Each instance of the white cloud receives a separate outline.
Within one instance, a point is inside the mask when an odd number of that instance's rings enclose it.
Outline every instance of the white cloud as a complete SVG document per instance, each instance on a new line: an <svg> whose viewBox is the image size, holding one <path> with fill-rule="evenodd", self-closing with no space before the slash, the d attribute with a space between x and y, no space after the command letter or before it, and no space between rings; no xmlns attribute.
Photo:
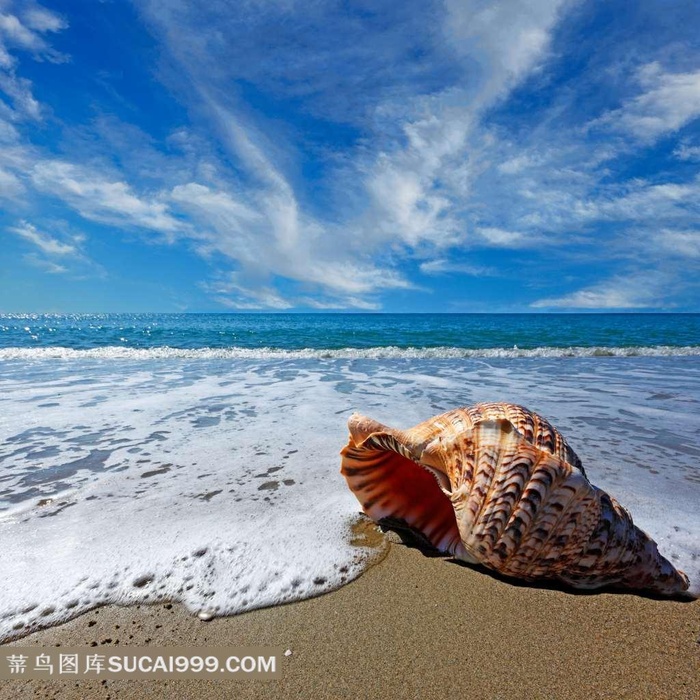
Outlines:
<svg viewBox="0 0 700 700"><path fill-rule="evenodd" d="M27 27L39 32L57 32L67 28L68 24L64 18L40 6L36 6L27 10L24 14L24 20Z"/></svg>
<svg viewBox="0 0 700 700"><path fill-rule="evenodd" d="M510 142L488 128L483 115L548 60L552 33L569 2L449 3L440 30L465 71L462 80L430 94L414 94L403 104L390 100L374 104L375 122L365 122L361 149L344 153L336 184L346 201L360 205L339 219L324 219L304 207L304 193L288 174L284 140L271 145L264 122L258 122L221 89L225 69L218 71L205 51L215 18L226 20L222 6L213 7L204 25L198 24L187 3L167 4L155 24L181 69L199 86L198 94L241 176L215 186L194 181L173 188L170 205L192 217L199 235L197 245L203 254L220 254L243 267L244 277L263 280L281 277L316 288L328 297L318 300L324 307L343 294L360 298L384 289L409 286L394 267L405 255L435 259L422 265L423 274L438 274L461 267L447 262L447 250L457 247L562 249L573 260L573 245L590 257L601 245L625 259L625 232L599 234L595 227L601 222L656 226L667 219L685 227L697 193L696 182L607 182L606 162L620 153L612 144L586 144L586 134L557 125L556 115L548 112L540 128ZM657 127L643 126L640 117L659 117L665 130L675 128L692 116L695 73L649 71L641 76L643 94L625 104L617 117L627 119L628 128L649 134ZM646 300L628 287L609 286L587 288L556 304L634 307ZM222 40L214 51L224 55L231 45ZM462 274L484 273L483 269L461 266ZM678 251L690 251L690 242L678 239ZM631 257L639 255L639 246L627 246ZM651 247L653 238L645 234L638 237ZM269 6L270 17L276 16L276 6Z"/></svg>
<svg viewBox="0 0 700 700"><path fill-rule="evenodd" d="M16 114L22 117L28 117L32 119L40 119L41 115L41 108L39 103L33 96L30 81L26 79L17 77L13 72L0 72L0 91L4 92L11 100L14 106Z"/></svg>
<svg viewBox="0 0 700 700"><path fill-rule="evenodd" d="M30 52L36 57L44 58L56 62L65 62L66 57L50 47L41 35L46 32L55 32L65 29L68 25L59 15L55 14L44 8L36 6L24 15L24 23L16 15L9 13L0 13L0 39L4 44Z"/></svg>
<svg viewBox="0 0 700 700"><path fill-rule="evenodd" d="M446 0L445 35L457 53L476 61L482 72L483 101L489 102L511 88L537 67L546 56L552 31L564 8L568 3L561 0L516 0L498 3L487 0Z"/></svg>
<svg viewBox="0 0 700 700"><path fill-rule="evenodd" d="M213 293L215 299L224 306L241 310L271 309L284 310L294 307L292 303L284 298L274 289L268 286L258 285L250 288L238 283L238 273L231 273L227 281L204 286L206 290Z"/></svg>
<svg viewBox="0 0 700 700"><path fill-rule="evenodd" d="M170 213L166 204L153 197L149 198L139 197L127 183L106 177L97 172L65 161L55 160L45 160L37 163L32 169L31 178L34 185L40 190L58 197L81 214L85 218L110 224L133 226L155 231L170 236L182 228L182 224Z"/></svg>
<svg viewBox="0 0 700 700"><path fill-rule="evenodd" d="M381 308L380 304L376 302L372 302L362 298L349 296L347 297L340 297L334 300L330 300L325 301L309 297L300 297L294 301L297 305L311 308L319 310L358 309L368 311L373 311Z"/></svg>
<svg viewBox="0 0 700 700"><path fill-rule="evenodd" d="M34 5L29 8L24 16L2 11L5 7L0 7L0 93L4 92L12 104L14 109L0 102L0 107L14 119L19 120L27 118L37 120L41 118L41 106L33 95L31 81L20 77L16 74L17 59L12 55L14 51L28 52L36 60L46 60L56 63L67 62L68 57L52 48L45 40L41 34L59 31L67 27L67 23L58 15L38 5Z"/></svg>
<svg viewBox="0 0 700 700"><path fill-rule="evenodd" d="M28 254L22 257L28 263L34 267L38 268L50 274L67 274L70 272L69 268L64 265L55 262L41 257L35 254Z"/></svg>
<svg viewBox="0 0 700 700"><path fill-rule="evenodd" d="M253 280L247 285L241 282L242 275L238 272L228 273L225 279L202 285L205 290L210 293L217 302L226 307L241 310L256 310L265 309L284 310L302 306L320 310L332 310L353 308L363 310L376 310L381 307L376 303L361 297L350 296L326 296L322 297L296 296L283 297L276 289L257 280Z"/></svg>
<svg viewBox="0 0 700 700"><path fill-rule="evenodd" d="M16 128L6 120L0 118L0 143L5 144L9 144L16 143L19 139L19 134Z"/></svg>
<svg viewBox="0 0 700 700"><path fill-rule="evenodd" d="M15 15L2 13L0 16L0 33L7 42L11 42L14 45L28 50L37 51L44 47L44 42L38 35L23 25Z"/></svg>
<svg viewBox="0 0 700 700"><path fill-rule="evenodd" d="M654 240L657 248L666 249L669 253L689 258L700 258L700 229L688 230L681 230L663 229L657 235ZM700 277L700 270L696 270L698 277Z"/></svg>
<svg viewBox="0 0 700 700"><path fill-rule="evenodd" d="M275 203L275 195L264 188L258 192L246 192L248 199L254 203L258 197L261 206L254 208L229 192L217 191L195 182L173 188L172 200L194 219L197 245L202 254L210 257L215 251L244 268L236 277L237 283L230 289L252 299L256 304L259 300L253 293L254 285L242 281L250 279L257 283L272 276L280 276L299 283L317 286L322 293L331 295L336 300L340 294L346 299L351 295L371 294L381 289L411 287L409 283L394 271L377 268L340 247L329 251L329 238L318 222L304 218L285 220L285 213L296 205L285 197ZM266 305L275 308L271 303L274 299L268 289L265 293Z"/></svg>
<svg viewBox="0 0 700 700"><path fill-rule="evenodd" d="M607 112L590 126L604 126L624 133L628 133L643 141L653 141L660 137L677 131L700 116L700 70L686 73L665 72L657 61L642 67L636 76L644 92L628 101L619 109Z"/></svg>
<svg viewBox="0 0 700 700"><path fill-rule="evenodd" d="M11 172L0 167L0 199L13 199L19 196L24 192L24 188L20 180Z"/></svg>
<svg viewBox="0 0 700 700"><path fill-rule="evenodd" d="M521 247L525 242L525 237L523 233L516 231L507 230L495 227L479 227L476 231L486 244L496 247L502 247L506 248L513 247Z"/></svg>
<svg viewBox="0 0 700 700"><path fill-rule="evenodd" d="M622 186L614 185L597 197L577 202L573 209L573 213L580 221L591 220L613 220L634 222L643 221L650 225L661 222L696 220L698 213L698 199L700 195L700 178L688 182L680 183L673 182L653 184L642 181L633 181Z"/></svg>
<svg viewBox="0 0 700 700"><path fill-rule="evenodd" d="M211 233L205 231L218 231L220 235L217 239L218 245L213 245L233 259L253 265L260 259L257 248L259 241L254 232L256 227L264 223L263 215L228 192L214 190L202 184L192 182L174 187L170 194L170 200L182 210L203 224L206 228L198 227L199 236L204 243L214 244Z"/></svg>
<svg viewBox="0 0 700 700"><path fill-rule="evenodd" d="M533 158L531 154L521 153L501 163L497 166L497 170L501 173L508 175L516 175L534 166L541 164L541 160Z"/></svg>
<svg viewBox="0 0 700 700"><path fill-rule="evenodd" d="M441 31L465 70L462 84L417 102L416 109L422 112L420 118L413 118L410 111L403 126L406 146L381 151L366 169L366 186L375 207L369 216L372 233L384 240L393 240L409 247L434 246L437 250L469 241L463 222L474 199L474 185L484 166L479 161L481 153L490 145L490 138L481 125L483 114L545 60L553 28L567 3L556 0L519 1L499 4L477 0L462 2L447 0ZM503 246L504 237L498 242L487 234L481 240Z"/></svg>
<svg viewBox="0 0 700 700"><path fill-rule="evenodd" d="M686 161L700 161L700 146L692 146L685 144L681 144L674 150L673 155L676 156L679 160Z"/></svg>
<svg viewBox="0 0 700 700"><path fill-rule="evenodd" d="M14 65L14 61L12 57L5 47L0 42L0 69L10 69Z"/></svg>
<svg viewBox="0 0 700 700"><path fill-rule="evenodd" d="M75 256L80 254L75 245L62 242L48 234L38 231L35 226L27 222L22 222L20 226L10 227L9 231L28 241L34 245L47 255L60 257L67 256Z"/></svg>
<svg viewBox="0 0 700 700"><path fill-rule="evenodd" d="M17 226L7 227L8 231L32 246L32 251L24 255L23 259L31 265L51 274L69 274L73 276L102 276L106 274L102 266L91 259L84 251L85 235L70 232L64 222L58 222L49 228L55 229L56 233L48 233L27 221L21 221Z"/></svg>
<svg viewBox="0 0 700 700"><path fill-rule="evenodd" d="M266 155L260 145L255 141L254 134L246 131L241 125L239 120L224 106L205 96L211 112L224 139L225 145L247 171L255 183L246 194L258 204L268 220L276 251L289 255L295 255L300 243L300 213L293 189L287 180Z"/></svg>
<svg viewBox="0 0 700 700"><path fill-rule="evenodd" d="M206 254L214 250L243 266L240 278L260 280L276 276L317 287L322 294L330 295L336 300L340 294L346 299L353 295L371 294L383 289L410 288L411 284L395 271L378 267L359 251L357 239L335 223L323 221L301 210L291 184L264 152L254 130L246 131L234 115L223 105L206 96L205 100L226 148L249 175L249 183L236 192L231 185L225 190L215 190L199 183L191 183L173 188L172 199L198 222L197 228L203 238L199 249ZM240 292L251 288L249 284L241 287Z"/></svg>
<svg viewBox="0 0 700 700"><path fill-rule="evenodd" d="M422 262L419 267L421 273L429 275L435 275L450 274L454 273L477 277L492 276L497 276L499 273L497 269L487 266L474 265L456 262L443 258Z"/></svg>
<svg viewBox="0 0 700 700"><path fill-rule="evenodd" d="M559 297L542 299L530 304L534 308L600 309L623 309L658 308L666 306L665 300L665 286L669 283L666 275L653 270L641 270L629 276L617 276L611 279Z"/></svg>
<svg viewBox="0 0 700 700"><path fill-rule="evenodd" d="M455 221L446 215L451 206L450 200L433 188L434 168L428 165L429 157L420 166L412 168L405 163L400 164L381 158L366 185L374 206L373 236L386 240L400 242L409 247L414 247L425 241L442 248L458 241Z"/></svg>
<svg viewBox="0 0 700 700"><path fill-rule="evenodd" d="M593 256L613 255L635 259L640 253L640 241L656 241L654 234L663 229L693 229L700 215L700 178L649 181L641 179L617 180L603 164L596 147L573 141L570 133L546 132L522 144L502 142L492 147L490 155L491 165L475 180L472 195L479 206L474 208L471 244L516 249L537 249L538 255L558 251L572 261L575 254L589 259ZM517 158L517 167L502 169L501 164L510 164ZM663 256L669 251L658 244L654 248Z"/></svg>

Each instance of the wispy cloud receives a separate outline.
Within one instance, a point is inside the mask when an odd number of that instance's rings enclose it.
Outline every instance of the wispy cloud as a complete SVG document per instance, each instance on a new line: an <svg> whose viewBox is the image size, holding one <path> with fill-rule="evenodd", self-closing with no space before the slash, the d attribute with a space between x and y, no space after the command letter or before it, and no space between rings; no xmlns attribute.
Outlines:
<svg viewBox="0 0 700 700"><path fill-rule="evenodd" d="M659 231L654 238L655 247L665 249L670 254L679 256L683 258L700 258L700 229L676 230L666 228ZM700 267L698 271L700 274Z"/></svg>
<svg viewBox="0 0 700 700"><path fill-rule="evenodd" d="M252 310L262 308L280 310L285 310L293 307L292 303L283 297L272 287L260 285L253 287L247 287L240 283L236 273L230 273L227 280L205 285L205 289L214 295L218 302L226 307L242 310Z"/></svg>
<svg viewBox="0 0 700 700"><path fill-rule="evenodd" d="M590 125L630 134L644 141L652 141L667 134L675 132L700 116L700 70L689 72L677 73L665 71L657 61L642 66L637 73L637 81L642 89L641 93L626 102L621 108L607 112Z"/></svg>
<svg viewBox="0 0 700 700"><path fill-rule="evenodd" d="M540 0L493 3L486 0L447 0L444 32L455 51L480 71L478 101L487 106L496 98L502 96L538 66L547 56L552 32L564 9L573 3L562 0Z"/></svg>
<svg viewBox="0 0 700 700"><path fill-rule="evenodd" d="M349 296L345 297L341 297L335 300L319 300L318 298L306 297L299 297L296 301L299 306L319 310L336 310L349 309L365 311L375 311L381 308L380 303L369 301L364 298Z"/></svg>
<svg viewBox="0 0 700 700"><path fill-rule="evenodd" d="M42 35L47 32L56 32L64 29L68 26L66 21L60 16L43 7L26 4L23 8L21 3L17 3L20 13L20 17L10 13L0 12L0 32L4 45L30 52L37 58L60 62L67 60L65 56L51 47L44 39Z"/></svg>
<svg viewBox="0 0 700 700"><path fill-rule="evenodd" d="M665 301L669 282L668 276L653 270L647 270L643 276L637 273L627 276L616 276L611 279L560 297L541 299L532 303L531 308L599 309L633 309L668 308L669 304Z"/></svg>
<svg viewBox="0 0 700 700"><path fill-rule="evenodd" d="M553 27L566 3L552 0L524 3L447 2L440 36L452 49L462 70L463 81L416 103L417 118L408 110L403 127L403 147L398 140L388 149L381 151L367 168L366 185L375 206L371 216L373 229L386 239L401 242L410 247L426 245L439 249L470 242L470 234L465 222L471 208L475 180L482 174L484 165L479 160L485 144L491 140L480 125L485 111L501 100L545 59ZM489 242L488 226L482 240Z"/></svg>
<svg viewBox="0 0 700 700"><path fill-rule="evenodd" d="M68 274L70 271L68 267L36 254L32 253L29 253L24 256L24 260L32 266L41 270L49 274Z"/></svg>
<svg viewBox="0 0 700 700"><path fill-rule="evenodd" d="M12 70L5 72L0 72L0 89L11 101L15 109L11 111L7 110L11 116L19 119L24 118L39 119L41 115L40 104L34 97L32 93L32 86L29 80L17 77Z"/></svg>
<svg viewBox="0 0 700 700"><path fill-rule="evenodd" d="M21 226L13 227L9 227L9 231L28 241L34 245L47 255L60 257L67 256L75 256L79 254L78 250L75 244L62 242L48 234L38 231L35 226L27 222L22 222Z"/></svg>
<svg viewBox="0 0 700 700"><path fill-rule="evenodd" d="M66 28L68 24L65 18L47 9L37 5L30 5L23 14L25 25L30 29L40 33L51 32L57 32Z"/></svg>
<svg viewBox="0 0 700 700"><path fill-rule="evenodd" d="M501 273L493 267L474 265L466 263L456 262L448 259L442 258L423 262L419 265L420 273L428 275L459 274L476 277L493 276L497 276Z"/></svg>
<svg viewBox="0 0 700 700"><path fill-rule="evenodd" d="M686 143L681 143L673 152L674 156L683 161L700 161L700 146L693 146Z"/></svg>
<svg viewBox="0 0 700 700"><path fill-rule="evenodd" d="M14 173L11 172L0 167L0 198L7 199L13 199L23 193L24 188L21 182Z"/></svg>
<svg viewBox="0 0 700 700"><path fill-rule="evenodd" d="M700 212L700 177L688 182L680 183L672 182L652 183L637 181L608 187L603 195L576 203L575 213L581 221L592 220L612 220L634 222L645 222L652 225L664 222L685 222L692 223Z"/></svg>
<svg viewBox="0 0 700 700"><path fill-rule="evenodd" d="M314 285L326 294L339 295L367 294L381 289L410 287L409 283L395 272L374 267L366 261L356 261L351 253L331 250L326 234L318 222L295 217L296 208L292 199L288 199L282 194L278 199L266 189L258 193L260 208L254 208L243 203L229 192L213 190L196 182L173 188L172 200L196 222L197 245L202 254L209 257L215 252L241 267L235 278L262 280L274 275L301 283ZM267 292L262 296L251 294L251 285L237 284L227 288L243 295L245 299L268 300L274 298ZM251 200L251 193L247 191L246 196ZM279 308L279 303L275 301L274 308Z"/></svg>
<svg viewBox="0 0 700 700"><path fill-rule="evenodd" d="M68 57L52 48L42 35L48 32L56 32L66 28L67 24L60 16L36 4L24 3L15 3L17 15L11 11L5 12L4 2L0 7L0 94L4 93L14 108L0 102L0 107L5 106L0 111L0 117L3 111L15 121L27 118L37 120L41 118L40 104L33 96L31 81L16 74L17 59L14 52L29 53L35 60L59 63L67 61Z"/></svg>
<svg viewBox="0 0 700 700"><path fill-rule="evenodd" d="M181 228L180 222L169 213L167 205L156 197L147 198L138 196L128 183L106 177L99 172L64 161L56 160L43 160L35 164L31 172L31 179L35 187L43 192L51 194L61 199L87 219L118 225L129 225L158 232L169 236Z"/></svg>
<svg viewBox="0 0 700 700"><path fill-rule="evenodd" d="M497 247L511 248L516 248L524 246L530 246L537 242L532 239L528 240L526 235L518 231L507 230L496 227L477 227L476 232L486 245Z"/></svg>
<svg viewBox="0 0 700 700"><path fill-rule="evenodd" d="M30 245L31 249L23 258L30 264L52 274L60 274L83 275L87 274L103 276L105 272L103 268L88 257L84 250L85 236L73 233L67 233L64 225L59 225L57 229L63 229L59 235L49 233L26 221L22 221L16 226L7 227L8 232L18 237Z"/></svg>

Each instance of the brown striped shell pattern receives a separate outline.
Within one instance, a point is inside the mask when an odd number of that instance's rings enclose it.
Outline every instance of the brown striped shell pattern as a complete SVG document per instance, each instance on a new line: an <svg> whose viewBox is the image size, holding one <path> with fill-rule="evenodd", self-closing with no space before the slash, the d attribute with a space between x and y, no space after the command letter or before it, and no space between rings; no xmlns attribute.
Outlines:
<svg viewBox="0 0 700 700"><path fill-rule="evenodd" d="M562 436L548 421L523 407L504 403L483 403L446 412L405 431L393 429L355 413L349 420L350 442L342 451L341 471L366 514L376 522L409 529L437 549L466 562L479 564L504 575L525 580L556 580L583 590L607 586L648 591L663 595L683 594L689 587L688 578L659 553L655 541L634 525L630 514L615 499L589 483L580 460Z"/></svg>

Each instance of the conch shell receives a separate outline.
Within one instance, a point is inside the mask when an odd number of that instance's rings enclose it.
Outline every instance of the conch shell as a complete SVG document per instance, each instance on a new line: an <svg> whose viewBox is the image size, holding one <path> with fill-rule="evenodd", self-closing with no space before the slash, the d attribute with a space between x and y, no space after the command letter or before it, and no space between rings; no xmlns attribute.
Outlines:
<svg viewBox="0 0 700 700"><path fill-rule="evenodd" d="M349 420L350 442L342 451L341 471L368 516L379 523L407 527L437 549L466 562L480 564L503 575L526 580L556 580L583 590L610 586L674 595L688 591L689 579L659 553L655 541L634 525L630 514L616 500L588 481L579 458L556 429L539 415L512 404L490 403L452 410L402 432L355 413Z"/></svg>

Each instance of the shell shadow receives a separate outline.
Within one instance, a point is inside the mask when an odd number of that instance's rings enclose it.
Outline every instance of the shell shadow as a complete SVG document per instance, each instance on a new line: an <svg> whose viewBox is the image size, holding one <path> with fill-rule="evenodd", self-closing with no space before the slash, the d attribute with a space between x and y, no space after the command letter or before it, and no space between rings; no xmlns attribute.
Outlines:
<svg viewBox="0 0 700 700"><path fill-rule="evenodd" d="M387 517L379 520L377 524L384 532L389 531L393 532L398 535L404 545L410 548L419 550L425 556L431 558L446 558L445 554L434 547L427 537L421 532L411 527L403 520Z"/></svg>
<svg viewBox="0 0 700 700"><path fill-rule="evenodd" d="M398 535L403 545L409 548L419 550L425 557L443 559L446 563L469 569L488 576L495 580L520 588L536 589L557 591L570 596L579 597L595 596L603 593L615 595L631 595L657 601L668 601L684 603L692 603L695 599L686 595L663 596L655 593L641 590L625 589L608 586L592 590L577 589L553 580L545 580L530 582L515 578L506 576L483 566L462 561L444 553L435 548L421 532L412 528L404 521L392 518L383 518L378 523L383 531L391 531Z"/></svg>

